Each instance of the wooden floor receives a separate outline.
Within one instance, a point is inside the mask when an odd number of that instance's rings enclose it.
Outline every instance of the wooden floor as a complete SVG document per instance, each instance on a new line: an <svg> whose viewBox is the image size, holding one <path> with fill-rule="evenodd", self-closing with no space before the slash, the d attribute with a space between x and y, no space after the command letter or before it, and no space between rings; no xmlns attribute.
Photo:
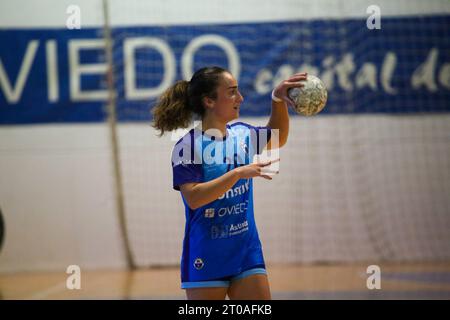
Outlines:
<svg viewBox="0 0 450 320"><path fill-rule="evenodd" d="M274 299L450 299L450 262L446 263L422 264L378 264L381 269L381 290L368 290L366 284L367 278L366 269L369 264L349 265L268 265L268 270L272 293ZM179 288L179 268L164 268L160 269L144 269L132 272L119 270L81 271L81 290L70 290L66 288L66 280L69 275L64 272L58 273L30 273L0 274L0 298L5 299L185 299L184 291Z"/></svg>

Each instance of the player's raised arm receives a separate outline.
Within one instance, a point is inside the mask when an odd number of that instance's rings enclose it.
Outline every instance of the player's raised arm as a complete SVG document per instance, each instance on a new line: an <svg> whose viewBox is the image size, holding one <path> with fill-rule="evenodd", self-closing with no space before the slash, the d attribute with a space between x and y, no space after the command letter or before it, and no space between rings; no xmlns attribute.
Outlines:
<svg viewBox="0 0 450 320"><path fill-rule="evenodd" d="M273 90L272 95L272 106L270 118L267 126L273 129L277 129L279 134L279 147L281 147L287 142L289 130L289 125L288 104L295 104L288 95L288 89L296 87L301 87L304 85L298 82L306 79L308 74L304 73L299 73L282 82ZM269 150L272 146L270 142L267 147Z"/></svg>

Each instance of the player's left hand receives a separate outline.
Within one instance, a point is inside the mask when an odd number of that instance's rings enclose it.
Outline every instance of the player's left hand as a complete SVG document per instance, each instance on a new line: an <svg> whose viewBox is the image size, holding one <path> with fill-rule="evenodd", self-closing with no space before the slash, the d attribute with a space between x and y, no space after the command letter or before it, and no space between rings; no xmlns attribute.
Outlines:
<svg viewBox="0 0 450 320"><path fill-rule="evenodd" d="M283 81L274 89L273 94L275 97L281 99L287 103L292 105L296 104L292 100L288 95L288 90L291 88L299 87L303 87L304 85L299 81L303 81L307 79L307 74L308 73L304 72L303 73L299 73L295 74L291 77L286 80Z"/></svg>

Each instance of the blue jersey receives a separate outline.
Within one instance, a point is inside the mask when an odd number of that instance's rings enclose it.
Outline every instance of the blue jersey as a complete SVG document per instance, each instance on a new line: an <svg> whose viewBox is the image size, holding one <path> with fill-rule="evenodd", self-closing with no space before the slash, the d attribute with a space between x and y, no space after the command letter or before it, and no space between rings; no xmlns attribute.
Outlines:
<svg viewBox="0 0 450 320"><path fill-rule="evenodd" d="M189 282L213 280L235 275L252 267L264 264L262 249L254 219L252 179L240 179L236 184L217 199L197 209L191 209L184 198L186 222L181 263L181 274L182 282ZM270 129L263 127L255 127L239 122L227 126L227 134L224 138L206 134L198 129L193 129L176 144L172 153L173 181L174 189L179 190L180 185L191 182L206 182L217 178L236 167L252 163L254 155L262 150L270 138Z"/></svg>

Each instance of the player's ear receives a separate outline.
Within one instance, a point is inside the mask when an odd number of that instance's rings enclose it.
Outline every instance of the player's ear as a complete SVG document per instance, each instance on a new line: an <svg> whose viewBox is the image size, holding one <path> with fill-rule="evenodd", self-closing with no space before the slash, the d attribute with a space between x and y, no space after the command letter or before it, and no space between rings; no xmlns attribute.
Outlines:
<svg viewBox="0 0 450 320"><path fill-rule="evenodd" d="M204 98L203 96L203 103L206 108L210 109L214 107L215 103L215 101L209 97L205 96Z"/></svg>

